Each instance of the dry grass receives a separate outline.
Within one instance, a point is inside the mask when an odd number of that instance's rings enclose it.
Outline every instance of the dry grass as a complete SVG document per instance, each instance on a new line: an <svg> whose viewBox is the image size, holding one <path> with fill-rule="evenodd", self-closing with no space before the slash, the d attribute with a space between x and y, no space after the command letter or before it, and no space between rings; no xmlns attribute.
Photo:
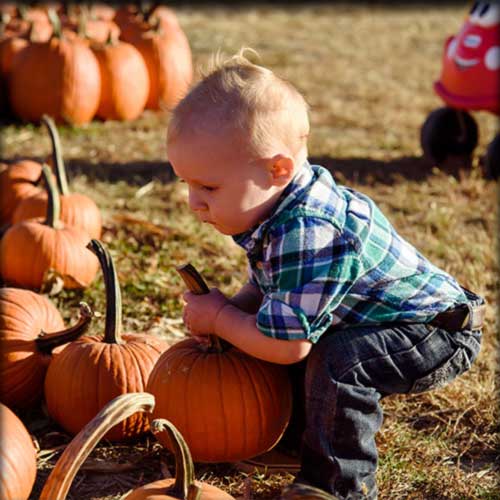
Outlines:
<svg viewBox="0 0 500 500"><path fill-rule="evenodd" d="M399 231L435 263L455 275L462 284L486 296L489 304L482 353L471 371L445 388L428 394L391 397L384 401L385 423L379 435L380 466L378 475L380 498L395 500L469 499L500 500L498 412L496 403L498 339L495 328L498 275L496 236L498 229L496 184L483 178L479 166L486 144L492 139L497 126L496 117L483 113L475 113L482 135L471 166L457 160L446 169L434 169L420 157L419 129L429 112L443 103L432 93L432 83L439 74L444 39L459 29L468 5L400 8L335 5L284 7L256 6L225 7L203 6L177 8L180 20L190 40L196 66L206 64L211 54L219 48L230 54L247 45L259 50L262 63L293 82L304 94L311 107L310 155L333 170L338 180L363 191L374 198ZM95 122L79 129L61 128L64 151L71 170L92 171L92 176L74 176L72 188L92 195L102 208L105 220L104 239L116 260L124 298L124 320L126 329L165 335L173 339L182 336L180 293L184 288L172 267L188 260L195 264L211 284L233 294L245 280L245 260L242 251L225 238L198 223L186 209L184 186L153 181L146 189L139 190L150 178L108 183L94 178L118 165L123 178L138 165L158 171L163 170L167 155L164 139L168 116L148 113L132 124ZM171 464L171 456L162 456L156 444L147 439L121 448L104 443L92 455L92 460L129 464L129 471L100 474L93 469L80 472L72 488L71 499L116 499L130 488L161 476L161 460ZM274 498L292 476L260 477L237 473L228 465L209 467L199 464L196 475L236 495L257 499ZM49 451L69 440L39 409L24 417L41 446L39 473L33 498L37 497L44 479L61 450ZM45 131L33 126L11 125L2 130L3 158L46 155L50 147ZM75 317L75 306L82 297L103 311L103 286L100 278L88 291L59 294L55 299L68 320ZM95 324L94 331L102 331L102 321Z"/></svg>

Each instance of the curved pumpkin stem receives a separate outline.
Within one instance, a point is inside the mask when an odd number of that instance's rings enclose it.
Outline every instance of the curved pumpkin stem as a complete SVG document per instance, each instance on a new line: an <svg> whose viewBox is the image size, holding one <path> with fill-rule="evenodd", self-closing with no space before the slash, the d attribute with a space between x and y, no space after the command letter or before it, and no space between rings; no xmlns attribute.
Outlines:
<svg viewBox="0 0 500 500"><path fill-rule="evenodd" d="M104 342L114 344L120 343L122 327L122 307L121 294L115 266L111 256L109 252L99 240L92 239L87 246L98 258L103 274L104 278L106 298L106 307L105 330Z"/></svg>
<svg viewBox="0 0 500 500"><path fill-rule="evenodd" d="M52 144L52 151L53 165L55 172L59 190L61 195L66 195L70 194L65 167L62 155L62 151L59 134L56 126L52 118L45 114L41 117L41 121L45 124L48 129Z"/></svg>
<svg viewBox="0 0 500 500"><path fill-rule="evenodd" d="M38 351L48 354L50 354L54 348L78 338L86 332L94 315L92 310L89 305L84 302L80 302L80 316L77 324L67 329L61 331L50 333L41 332L39 336L34 340Z"/></svg>
<svg viewBox="0 0 500 500"><path fill-rule="evenodd" d="M42 174L47 188L48 200L46 218L44 224L48 226L53 228L57 228L59 222L60 216L60 199L59 194L57 188L53 179L52 171L48 165L44 163L42 166Z"/></svg>
<svg viewBox="0 0 500 500"><path fill-rule="evenodd" d="M109 402L103 408L73 439L61 455L46 482L40 496L40 500L64 500L70 488L72 482L81 465L92 451L101 438L115 425L139 411L152 413L155 403L154 395L138 392L120 395Z"/></svg>
<svg viewBox="0 0 500 500"><path fill-rule="evenodd" d="M182 435L176 427L169 421L165 419L156 419L151 422L150 428L153 434L166 433L168 442L170 441L175 458L175 484L164 493L182 500L196 500L201 492L201 488L194 484L195 478L194 467L190 451Z"/></svg>
<svg viewBox="0 0 500 500"><path fill-rule="evenodd" d="M192 264L188 263L182 266L176 267L177 272L178 272L191 292L195 294L205 294L209 293L209 289L202 277ZM222 352L231 346L231 344L214 334L208 335L210 346L208 348L217 352Z"/></svg>

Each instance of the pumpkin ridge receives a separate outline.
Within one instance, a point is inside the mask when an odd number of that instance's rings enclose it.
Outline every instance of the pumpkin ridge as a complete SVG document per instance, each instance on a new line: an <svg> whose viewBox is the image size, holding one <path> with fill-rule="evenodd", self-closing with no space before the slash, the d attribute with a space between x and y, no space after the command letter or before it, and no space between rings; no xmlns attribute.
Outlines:
<svg viewBox="0 0 500 500"><path fill-rule="evenodd" d="M259 407L259 442L261 442L265 433L265 427L267 422L265 422L261 410L264 398L271 400L273 404L275 401L275 395L272 390L272 384L269 383L268 378L263 371L261 363L256 363L252 361L252 366L250 370L245 363L248 370L249 376L253 382L253 386L261 388L262 392L256 395L259 402L258 409Z"/></svg>
<svg viewBox="0 0 500 500"><path fill-rule="evenodd" d="M239 376L237 368L235 364L232 359L231 353L228 353L227 356L217 356L217 358L220 358L221 366L226 368L226 371L229 371L229 377L221 375L220 394L221 400L223 403L223 382L227 380L231 380L231 384L237 377L237 383L235 383L236 388L237 386L241 395L242 393L242 386L241 379ZM228 429L226 425L224 428L224 455L228 456L227 455L228 443L229 440ZM244 444L242 446L244 449L247 445L247 436L244 431L242 438ZM245 397L242 398L243 406L247 402ZM244 424L243 429L247 428ZM242 413L246 414L246 410ZM230 367L230 370L227 369ZM243 422L246 424L246 421Z"/></svg>

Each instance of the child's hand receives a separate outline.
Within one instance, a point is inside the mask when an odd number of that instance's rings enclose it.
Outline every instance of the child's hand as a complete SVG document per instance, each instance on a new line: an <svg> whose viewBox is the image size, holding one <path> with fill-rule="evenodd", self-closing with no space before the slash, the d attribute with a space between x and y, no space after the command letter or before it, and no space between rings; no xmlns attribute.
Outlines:
<svg viewBox="0 0 500 500"><path fill-rule="evenodd" d="M184 323L188 329L191 335L199 340L199 336L204 336L215 333L215 321L220 310L226 305L230 303L226 296L216 288L212 288L208 294L195 294L189 291L184 293L183 297L186 302L184 309L183 316Z"/></svg>

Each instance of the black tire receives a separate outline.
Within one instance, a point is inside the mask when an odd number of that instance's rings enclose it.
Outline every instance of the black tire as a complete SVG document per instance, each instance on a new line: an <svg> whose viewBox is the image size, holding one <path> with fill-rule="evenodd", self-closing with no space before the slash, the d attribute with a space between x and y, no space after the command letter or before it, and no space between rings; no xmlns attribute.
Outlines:
<svg viewBox="0 0 500 500"><path fill-rule="evenodd" d="M495 180L499 178L500 174L500 133L495 136L495 137L490 143L487 149L485 160L485 166L486 176Z"/></svg>
<svg viewBox="0 0 500 500"><path fill-rule="evenodd" d="M427 118L422 126L420 138L422 149L426 158L438 165L444 162L448 156L452 155L461 156L470 156L477 145L478 141L478 128L475 120L467 111L459 110L448 107L443 107L432 111Z"/></svg>

